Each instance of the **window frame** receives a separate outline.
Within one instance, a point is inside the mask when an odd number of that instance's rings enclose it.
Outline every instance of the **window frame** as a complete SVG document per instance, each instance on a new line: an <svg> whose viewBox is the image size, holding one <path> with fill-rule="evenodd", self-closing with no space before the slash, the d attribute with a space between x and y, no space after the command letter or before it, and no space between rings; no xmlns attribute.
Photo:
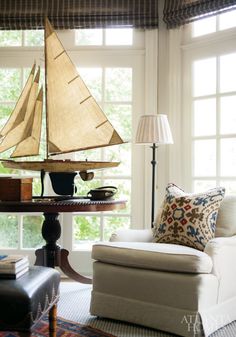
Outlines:
<svg viewBox="0 0 236 337"><path fill-rule="evenodd" d="M136 43L132 46L103 46L101 51L101 46L87 46L85 47L70 45L74 38L70 32L66 31L60 31L59 35L72 60L79 59L83 59L83 67L93 59L95 65L105 65L103 54L107 54L107 59L114 63L114 54L121 65L127 63L127 57L131 60L129 65L135 68L133 80L134 92L136 92L133 102L133 116L132 129L134 134L137 126L139 117L143 112L145 108L145 77L144 73L145 65L145 47L144 40L146 34L137 30L134 35ZM133 155L131 181L133 192L131 198L132 207L131 228L142 228L145 223L145 211L143 208L145 197L145 186L144 181L140 181L140 176L145 177L144 148L132 143ZM0 47L0 58L1 68L12 68L16 63L18 67L30 67L32 64L32 60L36 60L36 63L43 66L43 47L29 47L23 46L21 47ZM66 249L72 250L72 224L72 219L74 214L65 213L61 215L62 235L61 242ZM19 231L22 227L22 215L36 215L27 212L26 214L18 214ZM24 252L30 255L33 261L33 249L24 249ZM89 266L80 258L86 272ZM71 256L72 260L75 260L77 265L78 261L77 256ZM81 253L88 253L90 249L87 248ZM125 216L130 216L125 214L123 215L117 214L118 217ZM10 249L13 254L18 250ZM18 247L22 250L21 243ZM108 216L115 216L109 213ZM101 214L101 218L105 216ZM81 217L84 214L80 213ZM90 212L88 215L92 215Z"/></svg>
<svg viewBox="0 0 236 337"><path fill-rule="evenodd" d="M182 62L183 66L182 71L183 80L182 95L182 101L183 113L182 117L183 123L183 148L184 146L182 162L184 163L183 168L183 183L186 189L190 191L194 191L194 180L214 180L216 185L224 185L220 182L223 181L236 180L236 177L225 177L220 174L220 140L233 137L230 135L221 135L219 132L219 106L220 98L229 95L228 93L220 93L217 87L215 95L211 95L208 97L215 97L217 106L216 107L217 128L215 136L199 136L197 137L193 135L193 101L198 98L193 96L191 91L192 81L192 65L195 60L205 59L212 57L216 57L217 61L217 86L219 83L219 56L236 52L236 27L197 37L191 37L191 24L184 27L182 36L183 38L181 47L182 51ZM217 144L216 147L216 175L212 177L194 177L193 166L194 161L193 154L193 145L194 139L215 139ZM236 91L229 94L236 94ZM236 137L236 130L233 136Z"/></svg>

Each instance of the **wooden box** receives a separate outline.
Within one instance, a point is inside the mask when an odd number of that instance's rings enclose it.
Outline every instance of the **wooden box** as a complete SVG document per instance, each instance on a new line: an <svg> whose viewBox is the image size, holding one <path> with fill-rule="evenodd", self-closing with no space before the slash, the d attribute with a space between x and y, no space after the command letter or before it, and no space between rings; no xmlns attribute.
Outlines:
<svg viewBox="0 0 236 337"><path fill-rule="evenodd" d="M4 177L0 177L0 200L5 201L22 201L31 200L32 198L32 178L24 178Z"/></svg>

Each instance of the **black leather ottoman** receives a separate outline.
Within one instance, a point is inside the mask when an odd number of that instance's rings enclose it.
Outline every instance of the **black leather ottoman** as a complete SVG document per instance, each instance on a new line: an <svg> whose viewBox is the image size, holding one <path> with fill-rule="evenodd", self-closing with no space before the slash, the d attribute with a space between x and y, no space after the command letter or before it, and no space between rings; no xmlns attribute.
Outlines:
<svg viewBox="0 0 236 337"><path fill-rule="evenodd" d="M52 268L35 266L30 268L29 272L17 279L18 280L0 279L0 331L18 331L20 336L30 336L32 327L47 313L49 312L49 331L51 337L56 337L56 322L57 318L56 305L59 298L59 290L60 274Z"/></svg>

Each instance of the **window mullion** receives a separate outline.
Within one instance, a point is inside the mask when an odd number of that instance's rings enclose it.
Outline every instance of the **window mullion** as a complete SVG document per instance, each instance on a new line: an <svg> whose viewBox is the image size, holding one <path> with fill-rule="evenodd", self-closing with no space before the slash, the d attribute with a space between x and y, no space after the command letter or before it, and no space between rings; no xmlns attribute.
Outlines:
<svg viewBox="0 0 236 337"><path fill-rule="evenodd" d="M220 17L218 14L216 17L216 32L219 32L220 30Z"/></svg>
<svg viewBox="0 0 236 337"><path fill-rule="evenodd" d="M105 213L101 212L100 219L100 240L103 241L104 239L104 214Z"/></svg>
<svg viewBox="0 0 236 337"><path fill-rule="evenodd" d="M22 29L21 35L22 41L21 40L21 44L24 48L25 44L25 33Z"/></svg>
<svg viewBox="0 0 236 337"><path fill-rule="evenodd" d="M102 29L102 43L104 47L106 44L106 33L105 29Z"/></svg>
<svg viewBox="0 0 236 337"><path fill-rule="evenodd" d="M20 250L21 249L23 248L23 228L24 230L23 223L23 216L24 215L21 214L17 215L18 225L19 234L18 239L19 237L19 242L18 246Z"/></svg>
<svg viewBox="0 0 236 337"><path fill-rule="evenodd" d="M104 66L102 69L102 91L101 100L102 98L101 105L104 110L105 108L105 98L106 84L105 86L106 80L106 69ZM104 161L105 155L105 149L102 148L101 151L101 160ZM104 172L102 169L101 174L101 182L103 185L104 179ZM105 36L105 29L103 29L103 42L106 43L104 42Z"/></svg>
<svg viewBox="0 0 236 337"><path fill-rule="evenodd" d="M220 176L221 172L220 171L220 157L221 159L220 150L220 59L219 55L216 59L216 104L216 183L219 184Z"/></svg>

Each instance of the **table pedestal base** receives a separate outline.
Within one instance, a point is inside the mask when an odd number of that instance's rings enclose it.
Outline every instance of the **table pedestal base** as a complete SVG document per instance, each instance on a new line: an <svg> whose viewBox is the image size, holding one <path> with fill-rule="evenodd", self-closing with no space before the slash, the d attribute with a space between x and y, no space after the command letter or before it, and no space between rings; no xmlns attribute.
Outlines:
<svg viewBox="0 0 236 337"><path fill-rule="evenodd" d="M47 266L53 268L57 266L69 277L79 282L87 284L91 284L92 280L76 272L71 266L68 260L69 251L65 249L61 249L56 243L59 238L60 238L61 234L61 227L60 223L58 219L59 213L44 213L44 220L42 228L42 235L46 242L46 245L41 248L36 250L35 255L36 253L36 260L35 265Z"/></svg>

